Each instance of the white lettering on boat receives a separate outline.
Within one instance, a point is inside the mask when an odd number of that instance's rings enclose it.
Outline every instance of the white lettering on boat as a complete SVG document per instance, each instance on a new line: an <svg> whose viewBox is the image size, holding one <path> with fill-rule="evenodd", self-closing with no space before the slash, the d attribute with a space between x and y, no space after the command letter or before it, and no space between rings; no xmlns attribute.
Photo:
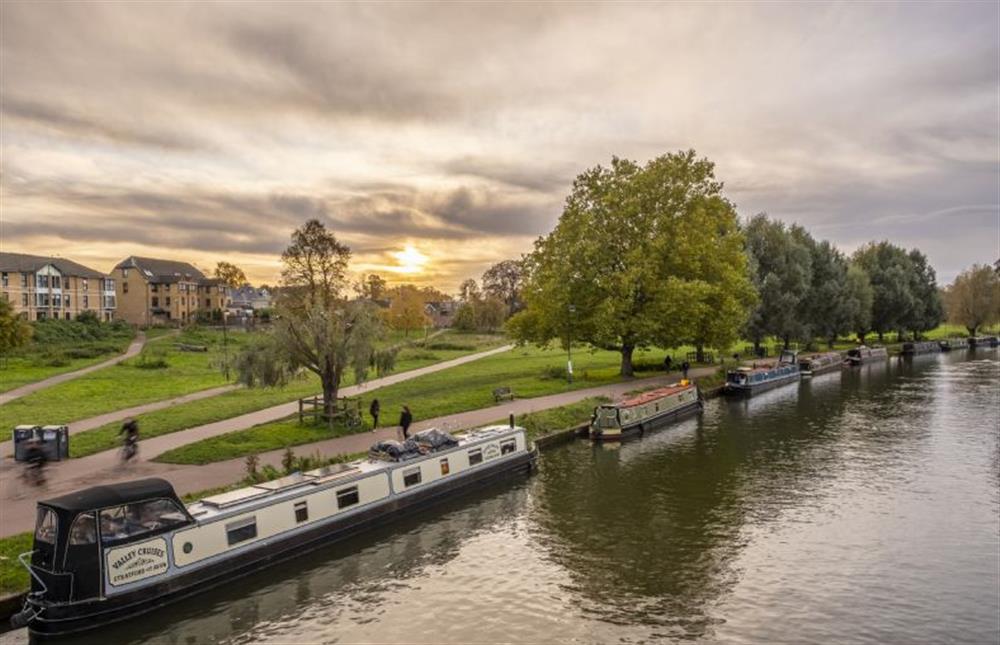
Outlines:
<svg viewBox="0 0 1000 645"><path fill-rule="evenodd" d="M110 584L116 586L133 582L161 574L167 571L169 565L166 550L166 541L162 537L148 541L109 550L106 554L108 577Z"/></svg>

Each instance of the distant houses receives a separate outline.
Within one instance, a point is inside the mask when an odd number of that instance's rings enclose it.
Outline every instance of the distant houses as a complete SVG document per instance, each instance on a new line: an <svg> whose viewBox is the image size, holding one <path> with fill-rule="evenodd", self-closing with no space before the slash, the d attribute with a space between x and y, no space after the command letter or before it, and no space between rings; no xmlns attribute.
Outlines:
<svg viewBox="0 0 1000 645"><path fill-rule="evenodd" d="M178 322L183 324L194 320L200 311L208 313L224 310L228 304L228 287L216 279L207 277L190 263L168 260L131 256L116 265L112 272L117 284L117 292L119 305L116 318L140 326Z"/></svg>
<svg viewBox="0 0 1000 645"><path fill-rule="evenodd" d="M269 309L273 307L273 295L269 289L254 287L250 285L244 285L238 288L230 290L230 309L248 311L246 310L259 311Z"/></svg>

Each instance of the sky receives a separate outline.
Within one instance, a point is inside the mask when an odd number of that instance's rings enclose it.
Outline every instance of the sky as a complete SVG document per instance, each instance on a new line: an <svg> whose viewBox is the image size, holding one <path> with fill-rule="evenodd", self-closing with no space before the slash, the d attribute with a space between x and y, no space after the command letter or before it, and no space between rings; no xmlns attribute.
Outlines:
<svg viewBox="0 0 1000 645"><path fill-rule="evenodd" d="M944 284L967 266L1000 259L1000 11L998 3L632 3L601 4L361 3L145 3L5 2L0 5L0 249L66 257L104 271L131 254L185 260L206 270L222 259L239 264L254 282L275 283L291 232L311 217L320 218L353 252L351 270L452 290L494 263L529 252L535 239L552 231L576 174L619 155L642 162L667 152L691 148L710 159L742 218L760 212L801 225L849 253L866 241L883 239L925 251Z"/></svg>

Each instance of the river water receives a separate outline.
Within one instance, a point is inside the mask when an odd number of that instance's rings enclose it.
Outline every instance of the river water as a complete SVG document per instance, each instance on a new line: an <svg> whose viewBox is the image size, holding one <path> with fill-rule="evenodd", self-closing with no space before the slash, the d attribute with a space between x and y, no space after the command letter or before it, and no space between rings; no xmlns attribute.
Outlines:
<svg viewBox="0 0 1000 645"><path fill-rule="evenodd" d="M581 440L543 453L536 475L461 498L416 517L336 545L101 633L101 642L232 643L429 643L560 642L639 643L679 641L742 643L997 643L1000 635L1000 365L996 350L966 355L934 355L824 375L738 402L711 401L702 415L617 447L593 446Z"/></svg>

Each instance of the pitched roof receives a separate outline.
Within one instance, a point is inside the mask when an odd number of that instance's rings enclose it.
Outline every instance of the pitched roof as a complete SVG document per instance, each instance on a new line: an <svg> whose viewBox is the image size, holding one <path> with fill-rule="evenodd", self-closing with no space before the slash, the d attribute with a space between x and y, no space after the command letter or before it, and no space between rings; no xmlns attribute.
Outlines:
<svg viewBox="0 0 1000 645"><path fill-rule="evenodd" d="M18 253L0 252L0 271L29 273L34 272L50 263L65 275L77 276L91 278L104 278L105 274L64 258L49 256L42 256Z"/></svg>
<svg viewBox="0 0 1000 645"><path fill-rule="evenodd" d="M180 278L188 278L194 280L202 280L207 277L199 270L189 263L176 261L134 256L130 256L116 265L114 269L127 268L134 268L145 274L147 278L154 279L159 282L175 282Z"/></svg>

